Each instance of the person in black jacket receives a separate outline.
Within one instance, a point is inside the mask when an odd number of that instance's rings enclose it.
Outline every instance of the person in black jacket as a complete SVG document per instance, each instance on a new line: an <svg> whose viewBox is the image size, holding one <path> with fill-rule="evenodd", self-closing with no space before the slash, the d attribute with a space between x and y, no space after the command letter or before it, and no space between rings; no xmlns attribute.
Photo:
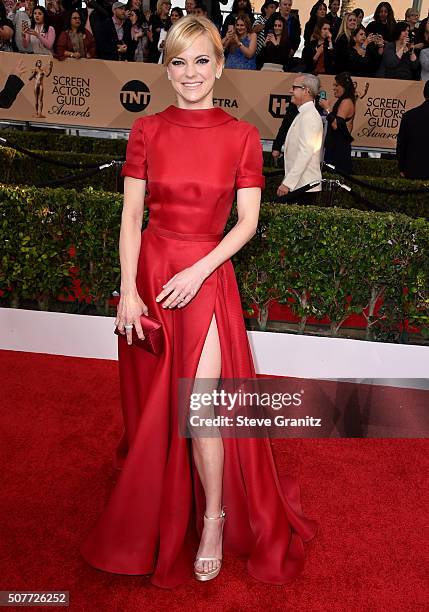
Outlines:
<svg viewBox="0 0 429 612"><path fill-rule="evenodd" d="M21 77L26 73L26 69L21 59L19 61L13 72L9 76L4 87L0 92L0 108L10 108L14 102L18 94L23 87L24 86L24 82Z"/></svg>
<svg viewBox="0 0 429 612"><path fill-rule="evenodd" d="M326 19L327 11L327 4L322 0L320 0L314 4L310 12L310 17L305 26L303 35L305 44L309 43L312 37L315 28L319 21Z"/></svg>
<svg viewBox="0 0 429 612"><path fill-rule="evenodd" d="M131 22L125 19L125 13L126 5L120 2L114 2L112 5L112 17L106 19L100 23L95 33L97 52L97 56L99 59L119 61L127 59L128 50L131 46Z"/></svg>
<svg viewBox="0 0 429 612"><path fill-rule="evenodd" d="M294 56L300 44L301 38L301 26L298 18L291 13L292 5L292 0L280 0L279 5L279 10L269 17L265 24L264 33L264 38L266 38L270 31L274 30L274 21L276 17L281 16L285 22L288 39L288 43L290 48L289 55L290 59Z"/></svg>
<svg viewBox="0 0 429 612"><path fill-rule="evenodd" d="M329 11L326 16L326 19L329 21L331 30L332 38L335 41L339 31L341 25L342 19L338 14L341 6L340 0L329 0L329 5L328 3Z"/></svg>
<svg viewBox="0 0 429 612"><path fill-rule="evenodd" d="M423 93L425 100L421 105L408 111L403 114L398 135L396 152L401 176L411 179L420 179L425 180L429 179L429 164L427 160L427 144L429 141L429 80L425 84Z"/></svg>
<svg viewBox="0 0 429 612"><path fill-rule="evenodd" d="M377 34L382 36L384 41L391 42L394 40L394 32L396 24L393 9L389 2L381 2L376 8L374 14L374 20L367 25L367 33Z"/></svg>
<svg viewBox="0 0 429 612"><path fill-rule="evenodd" d="M273 22L273 32L269 33L263 43L263 47L258 57L258 62L262 65L262 69L271 69L273 68L272 64L279 66L283 69L285 69L289 61L290 48L285 21L282 17L278 15Z"/></svg>
<svg viewBox="0 0 429 612"><path fill-rule="evenodd" d="M319 20L316 25L311 39L304 47L302 54L302 59L305 63L305 71L316 75L323 74L332 74L334 63L334 49L332 41L332 36L330 30L330 23L326 20Z"/></svg>
<svg viewBox="0 0 429 612"><path fill-rule="evenodd" d="M282 148L285 142L287 133L293 121L298 114L299 113L298 108L295 104L289 101L287 108L280 127L272 145L272 156L275 161L280 157ZM320 115L324 114L324 110L321 106L319 96L317 96L315 100L315 106Z"/></svg>
<svg viewBox="0 0 429 612"><path fill-rule="evenodd" d="M280 156L282 147L285 141L287 133L293 121L298 114L298 109L296 105L291 102L289 102L286 112L281 125L275 138L273 142L272 149L272 156L276 161Z"/></svg>
<svg viewBox="0 0 429 612"><path fill-rule="evenodd" d="M354 76L367 77L374 77L380 65L384 49L384 43L380 42L376 35L372 34L367 35L365 27L361 25L354 30L351 35L350 45L348 51L348 56L345 62L346 71Z"/></svg>

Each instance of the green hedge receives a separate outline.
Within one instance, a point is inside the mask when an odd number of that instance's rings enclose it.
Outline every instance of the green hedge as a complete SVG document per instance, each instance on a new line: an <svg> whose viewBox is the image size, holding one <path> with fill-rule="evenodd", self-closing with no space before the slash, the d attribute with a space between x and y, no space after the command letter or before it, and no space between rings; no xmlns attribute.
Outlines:
<svg viewBox="0 0 429 612"><path fill-rule="evenodd" d="M0 147L0 183L15 185L32 185L42 183L83 172L85 170L66 168L36 160L11 148ZM87 178L69 183L63 187L81 189L87 187L112 191L122 190L123 180L118 176L120 172L120 166L113 166ZM115 158L102 154L91 154L33 151L49 159L50 158L69 163L89 164L98 163L103 163Z"/></svg>
<svg viewBox="0 0 429 612"><path fill-rule="evenodd" d="M32 150L72 152L79 153L102 155L117 157L125 156L127 139L96 138L80 136L71 136L55 132L6 130L1 130L0 136L10 138L12 142L24 148ZM353 158L353 170L354 174L365 176L398 177L399 173L396 160L387 159ZM270 152L264 152L264 162L267 167L273 168L273 159Z"/></svg>
<svg viewBox="0 0 429 612"><path fill-rule="evenodd" d="M258 305L260 327L264 328L270 303L275 299L288 304L300 319L299 331L304 333L308 316L331 319L330 334L336 336L345 320L352 312L361 313L368 306L367 338L400 341L407 340L397 332L406 319L422 328L425 334L429 327L429 301L427 295L429 276L429 222L393 213L377 213L333 208L305 207L264 203L261 208L260 232L233 258L244 306ZM80 192L62 189L40 189L2 186L0 190L1 240L2 245L0 279L0 287L4 290L3 303L17 306L25 300L37 300L40 308L46 308L63 292L73 287L73 276L69 272L71 265L76 268L85 292L94 302L100 313L109 313L108 303L113 291L119 289L119 275L118 240L122 199L120 195L87 189ZM373 308L381 295L385 301L376 318ZM235 222L235 209L227 228ZM76 254L71 248L75 244Z"/></svg>
<svg viewBox="0 0 429 612"><path fill-rule="evenodd" d="M31 150L56 151L70 152L114 156L124 156L126 151L127 139L96 138L81 136L71 136L54 131L46 132L38 131L0 130L0 136L6 138L10 138L11 142L21 147Z"/></svg>
<svg viewBox="0 0 429 612"><path fill-rule="evenodd" d="M326 173L323 177L334 179L338 178L341 182L349 185L358 193L362 195L370 202L379 207L383 211L399 212L412 217L427 217L429 210L429 181L411 181L401 178L394 179L390 178L363 176L355 177L375 186L404 190L403 194L397 195L388 195L357 186L337 175ZM363 203L358 202L344 189L336 188L332 194L328 193L325 186L323 191L319 198L318 206L330 206L334 205L343 208L352 208L366 210L367 206ZM266 178L266 187L263 193L264 200L269 201L275 199L278 186L282 180L281 176ZM405 189L426 187L428 191L424 194L407 194ZM266 168L267 173L271 169Z"/></svg>
<svg viewBox="0 0 429 612"><path fill-rule="evenodd" d="M366 176L389 177L399 177L399 171L396 159L366 158L352 158L353 174ZM271 169L271 170L275 168L273 159L270 151L264 151L264 165Z"/></svg>
<svg viewBox="0 0 429 612"><path fill-rule="evenodd" d="M63 168L47 163L38 162L12 149L0 147L0 182L8 184L31 185L75 174L79 174L79 170ZM413 217L427 216L429 208L429 194L413 195L389 196L358 187L355 189L361 193L370 201L377 205L383 210L390 210L403 213ZM120 176L120 167L114 167L102 171L90 177L64 185L65 188L80 189L87 187L109 191L122 191L123 180ZM78 153L66 153L37 151L42 155L67 162L86 164L107 162L111 158L104 154L93 155ZM331 196L325 192L318 205L329 206L333 204L339 207L348 208L366 209L365 205L355 201L349 193L340 189ZM429 186L429 182L415 181L411 182L401 178L393 179L363 176L358 177L372 184L384 187L403 189L409 188L410 184L414 187ZM283 177L277 176L272 178L267 177L266 188L263 194L264 201L275 201L277 187ZM336 178L326 173L326 177ZM273 169L265 168L267 172Z"/></svg>

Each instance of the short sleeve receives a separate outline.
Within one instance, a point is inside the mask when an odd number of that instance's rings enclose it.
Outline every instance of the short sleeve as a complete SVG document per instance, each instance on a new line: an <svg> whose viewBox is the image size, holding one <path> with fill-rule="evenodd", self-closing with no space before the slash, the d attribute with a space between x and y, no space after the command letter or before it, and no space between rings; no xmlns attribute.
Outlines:
<svg viewBox="0 0 429 612"><path fill-rule="evenodd" d="M262 173L263 167L263 159L262 146L260 140L259 132L256 126L252 126L248 132L245 139L241 156L237 169L236 178L236 189L251 187L265 187L265 178Z"/></svg>
<svg viewBox="0 0 429 612"><path fill-rule="evenodd" d="M121 172L121 176L128 176L139 179L147 180L147 163L145 139L142 118L138 118L134 123L130 132L126 152L126 159Z"/></svg>

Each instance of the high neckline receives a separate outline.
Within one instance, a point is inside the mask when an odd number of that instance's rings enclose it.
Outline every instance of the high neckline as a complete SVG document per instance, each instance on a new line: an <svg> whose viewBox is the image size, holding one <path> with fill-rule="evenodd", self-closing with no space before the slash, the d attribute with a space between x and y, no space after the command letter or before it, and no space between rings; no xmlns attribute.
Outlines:
<svg viewBox="0 0 429 612"><path fill-rule="evenodd" d="M171 104L170 106L157 114L164 119L174 124L186 127L194 127L201 128L214 127L237 119L219 107L214 107L207 109L183 109Z"/></svg>

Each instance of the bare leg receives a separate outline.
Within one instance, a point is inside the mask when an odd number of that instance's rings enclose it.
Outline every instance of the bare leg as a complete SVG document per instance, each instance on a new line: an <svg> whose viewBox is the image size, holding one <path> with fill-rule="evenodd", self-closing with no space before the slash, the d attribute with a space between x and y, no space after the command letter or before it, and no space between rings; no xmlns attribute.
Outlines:
<svg viewBox="0 0 429 612"><path fill-rule="evenodd" d="M205 513L209 516L218 516L222 507L222 484L224 451L222 437L204 438L193 437L192 442L193 456L205 492L206 506ZM200 358L199 364L197 369L196 378L219 379L221 372L221 352L217 326L215 315L213 315ZM222 526L223 520L211 521L205 519L203 531L197 556L221 558L222 554ZM195 566L198 572L208 572L215 569L218 565L216 561L200 561Z"/></svg>

